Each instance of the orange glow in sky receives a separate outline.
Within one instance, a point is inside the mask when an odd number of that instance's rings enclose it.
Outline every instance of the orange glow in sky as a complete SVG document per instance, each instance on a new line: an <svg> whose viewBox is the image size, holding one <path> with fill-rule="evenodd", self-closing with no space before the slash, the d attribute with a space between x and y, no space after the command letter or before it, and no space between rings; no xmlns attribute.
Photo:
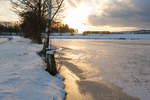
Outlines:
<svg viewBox="0 0 150 100"><path fill-rule="evenodd" d="M103 0L64 0L65 2L64 1L65 8L63 14L64 14L64 18L62 19L63 23L67 24L72 28L78 29L79 32L82 33L81 32L90 30L97 31L126 31L144 29L149 29L150 31L150 16L148 8L149 10L150 8L150 0ZM0 0L0 21L17 21L20 19L19 18L15 13L11 11L11 6L9 0Z"/></svg>
<svg viewBox="0 0 150 100"><path fill-rule="evenodd" d="M65 13L66 15L66 16L63 21L71 27L78 29L79 32L83 32L84 30L88 29L87 24L86 26L88 19L88 15L89 15L91 10L87 6L82 3L83 4L78 5L77 8L72 8L66 9Z"/></svg>

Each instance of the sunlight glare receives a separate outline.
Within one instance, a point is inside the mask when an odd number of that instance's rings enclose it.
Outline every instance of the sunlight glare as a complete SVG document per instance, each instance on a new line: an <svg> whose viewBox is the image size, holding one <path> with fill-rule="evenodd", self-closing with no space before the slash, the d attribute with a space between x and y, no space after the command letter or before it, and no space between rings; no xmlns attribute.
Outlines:
<svg viewBox="0 0 150 100"><path fill-rule="evenodd" d="M67 11L67 16L65 17L64 22L70 26L70 27L78 29L79 32L82 32L87 29L86 25L88 21L86 20L88 20L88 16L90 13L90 8L89 8L83 4L81 4L76 8L71 8L67 9L66 13Z"/></svg>

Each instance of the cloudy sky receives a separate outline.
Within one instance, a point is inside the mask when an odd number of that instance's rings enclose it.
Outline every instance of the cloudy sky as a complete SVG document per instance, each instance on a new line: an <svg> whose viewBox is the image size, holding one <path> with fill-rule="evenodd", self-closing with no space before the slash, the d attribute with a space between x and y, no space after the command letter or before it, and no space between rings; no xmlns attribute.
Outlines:
<svg viewBox="0 0 150 100"><path fill-rule="evenodd" d="M63 22L69 24L71 27L79 29L79 31L90 30L101 30L120 31L130 30L145 29L150 29L150 12L149 14L150 6L150 0L65 0L66 9L64 13L65 15L65 19L64 17ZM9 2L6 0L0 0L0 20L15 20L16 16L9 10L10 8Z"/></svg>
<svg viewBox="0 0 150 100"><path fill-rule="evenodd" d="M117 31L126 30L145 29L150 29L150 12L149 14L150 6L150 0L67 0L68 4L68 8L71 9L72 13L79 9L80 10L75 13L82 15L81 16L74 14L76 15L73 15L77 17L73 18L72 17L73 14L69 14L67 15L71 17L71 19L67 18L65 19L69 21L65 21L75 27L79 27L84 30L84 29L89 30L87 29L94 30L106 30ZM76 20L75 20L75 18L81 19L80 23ZM75 22L73 21L72 23L72 19L74 19L75 21ZM74 25L74 23L76 24L78 25ZM81 17L84 16L84 18ZM70 12L69 10L68 12ZM85 20L82 20L83 19Z"/></svg>

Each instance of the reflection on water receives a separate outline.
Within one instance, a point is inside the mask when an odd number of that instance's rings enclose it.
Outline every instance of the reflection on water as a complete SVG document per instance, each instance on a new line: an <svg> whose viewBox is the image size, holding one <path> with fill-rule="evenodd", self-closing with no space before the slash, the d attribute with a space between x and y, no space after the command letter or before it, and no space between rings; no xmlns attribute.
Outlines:
<svg viewBox="0 0 150 100"><path fill-rule="evenodd" d="M77 82L79 86L80 92L87 95L87 94L91 94L93 99L98 98L97 100L101 99L104 100L121 100L133 100L135 99L123 93L123 92L124 91L130 95L138 97L142 100L149 100L150 96L150 66L150 41L148 40L124 40L126 41L120 40L71 40L55 39L54 38L53 43L55 46L63 48L60 52L63 52L62 58L63 58L62 62L63 66L67 66L68 69L78 77L81 79L77 81ZM123 88L123 90L123 91L122 91L119 87ZM96 89L101 89L104 91L98 90ZM105 92L109 94L107 96Z"/></svg>

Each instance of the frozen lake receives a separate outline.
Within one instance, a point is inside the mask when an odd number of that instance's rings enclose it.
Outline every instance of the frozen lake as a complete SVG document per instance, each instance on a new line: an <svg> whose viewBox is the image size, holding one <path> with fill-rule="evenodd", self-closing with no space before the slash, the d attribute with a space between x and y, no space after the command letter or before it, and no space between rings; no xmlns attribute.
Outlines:
<svg viewBox="0 0 150 100"><path fill-rule="evenodd" d="M75 34L74 35L66 34L61 35L57 34L59 35L54 35L50 36L51 38L58 39L115 39L119 40L117 39L124 40L150 40L150 34L87 34L89 35Z"/></svg>
<svg viewBox="0 0 150 100"><path fill-rule="evenodd" d="M104 80L117 86L122 88L124 92L131 96L137 97L141 100L150 100L150 40L103 40L73 39L55 39L51 42L57 47L61 48L61 52L63 52L63 58L65 59L63 64L69 65L73 66L69 69L79 77L82 79L95 80L100 80L98 81ZM119 99L113 99L116 100L121 100Z"/></svg>

